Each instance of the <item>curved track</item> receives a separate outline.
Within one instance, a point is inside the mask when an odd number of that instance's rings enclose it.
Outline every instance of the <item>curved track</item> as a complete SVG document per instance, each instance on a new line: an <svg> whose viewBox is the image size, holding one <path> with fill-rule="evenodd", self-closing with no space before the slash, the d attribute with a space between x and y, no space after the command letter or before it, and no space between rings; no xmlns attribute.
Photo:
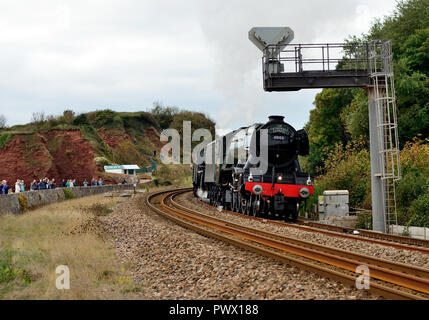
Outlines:
<svg viewBox="0 0 429 320"><path fill-rule="evenodd" d="M237 246L322 275L347 284L354 286L358 275L354 272L358 266L364 265L369 268L371 277L370 291L388 298L399 299L429 299L429 270L351 252L306 241L279 235L244 226L198 212L177 203L174 199L177 195L188 192L189 188L164 191L151 194L147 198L148 205L158 213L178 223L199 233L222 240Z"/></svg>
<svg viewBox="0 0 429 320"><path fill-rule="evenodd" d="M429 254L429 241L394 235L375 232L374 231L358 229L360 235L354 235L352 234L355 229L325 224L301 219L296 223L291 223L275 220L266 219L258 217L249 216L231 211L223 210L224 212L245 218L259 221L279 226L284 226L299 229L310 232L315 232L325 234L331 236L362 241L370 243L393 247L397 249L405 250L416 251L426 254ZM213 208L215 207L201 201L201 204Z"/></svg>

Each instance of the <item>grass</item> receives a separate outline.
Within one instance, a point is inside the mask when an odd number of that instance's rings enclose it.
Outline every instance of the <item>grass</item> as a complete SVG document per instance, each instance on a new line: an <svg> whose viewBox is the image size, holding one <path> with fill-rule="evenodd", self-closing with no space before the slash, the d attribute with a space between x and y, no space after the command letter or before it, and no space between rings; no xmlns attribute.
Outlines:
<svg viewBox="0 0 429 320"><path fill-rule="evenodd" d="M8 215L0 217L0 299L118 299L131 297L136 291L132 281L127 276L127 269L116 260L114 251L107 236L100 225L99 217L112 213L112 206L117 203L117 198L105 198L101 195L82 198L70 200L45 206L22 215ZM55 285L57 276L56 267L60 265L67 265L70 270L70 290L58 290Z"/></svg>
<svg viewBox="0 0 429 320"><path fill-rule="evenodd" d="M192 186L192 170L189 165L159 165L158 170L152 174L153 176L153 183L157 186L170 186L170 185L178 187L183 186Z"/></svg>
<svg viewBox="0 0 429 320"><path fill-rule="evenodd" d="M111 160L113 156L113 151L104 141L93 127L89 125L82 125L84 126L80 126L80 130L83 137L83 138L87 140L92 147L96 150L97 150L98 154L104 156L109 159Z"/></svg>
<svg viewBox="0 0 429 320"><path fill-rule="evenodd" d="M7 145L9 141L13 138L13 134L9 133L3 133L1 134L0 135L0 148L2 148Z"/></svg>

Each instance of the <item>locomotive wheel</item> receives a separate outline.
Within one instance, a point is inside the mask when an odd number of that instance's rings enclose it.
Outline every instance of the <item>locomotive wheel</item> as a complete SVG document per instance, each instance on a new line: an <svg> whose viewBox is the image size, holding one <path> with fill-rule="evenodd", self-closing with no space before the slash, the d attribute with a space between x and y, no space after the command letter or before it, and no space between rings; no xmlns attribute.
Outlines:
<svg viewBox="0 0 429 320"><path fill-rule="evenodd" d="M237 194L234 192L232 196L232 210L233 212L237 212L238 211L237 208Z"/></svg>
<svg viewBox="0 0 429 320"><path fill-rule="evenodd" d="M246 215L250 216L252 212L252 205L253 205L252 201L252 197L251 195L249 199L247 199L246 206Z"/></svg>
<svg viewBox="0 0 429 320"><path fill-rule="evenodd" d="M252 204L252 213L253 217L255 217L259 216L260 209L261 203L260 197L256 197L256 199Z"/></svg>
<svg viewBox="0 0 429 320"><path fill-rule="evenodd" d="M254 204L253 198L251 194L250 197L247 201L247 207L246 205L247 212L245 213L249 216L253 214Z"/></svg>
<svg viewBox="0 0 429 320"><path fill-rule="evenodd" d="M239 196L239 212L243 214L246 214L246 201L243 206L243 199L245 202L245 200L240 194Z"/></svg>
<svg viewBox="0 0 429 320"><path fill-rule="evenodd" d="M250 207L251 203L250 203L249 199L248 199L245 197L243 197L244 201L243 212L243 214L248 215L250 214Z"/></svg>
<svg viewBox="0 0 429 320"><path fill-rule="evenodd" d="M228 210L229 208L228 209L228 204L225 200L224 198L222 204L224 210Z"/></svg>
<svg viewBox="0 0 429 320"><path fill-rule="evenodd" d="M292 212L292 220L295 221L298 219L299 211L299 203L297 203Z"/></svg>
<svg viewBox="0 0 429 320"><path fill-rule="evenodd" d="M296 221L298 217L299 211L299 204L295 201L287 205L286 210L287 210L286 213L285 220L287 220Z"/></svg>
<svg viewBox="0 0 429 320"><path fill-rule="evenodd" d="M252 213L253 217L257 217L258 216L257 207L255 203L254 204L252 208Z"/></svg>

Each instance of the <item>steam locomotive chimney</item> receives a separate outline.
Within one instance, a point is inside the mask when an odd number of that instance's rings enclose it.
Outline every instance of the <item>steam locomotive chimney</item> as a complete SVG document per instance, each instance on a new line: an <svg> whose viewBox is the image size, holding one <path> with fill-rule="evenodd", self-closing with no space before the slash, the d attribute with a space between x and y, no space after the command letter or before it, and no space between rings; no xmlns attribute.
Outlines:
<svg viewBox="0 0 429 320"><path fill-rule="evenodd" d="M284 116L272 115L274 116L269 116L269 122L284 122Z"/></svg>

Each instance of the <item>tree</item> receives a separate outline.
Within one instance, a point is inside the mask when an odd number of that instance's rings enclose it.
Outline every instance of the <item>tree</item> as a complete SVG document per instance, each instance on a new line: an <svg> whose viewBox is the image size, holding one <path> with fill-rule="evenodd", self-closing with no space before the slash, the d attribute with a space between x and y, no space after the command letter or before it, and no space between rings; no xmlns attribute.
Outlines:
<svg viewBox="0 0 429 320"><path fill-rule="evenodd" d="M170 127L176 129L180 134L183 138L183 121L190 121L192 128L192 134L195 130L200 129L208 129L211 133L213 138L215 135L215 122L207 116L202 113L198 112L186 111L181 111L175 115Z"/></svg>
<svg viewBox="0 0 429 320"><path fill-rule="evenodd" d="M429 137L429 18L428 10L429 0L410 0L408 1L399 1L394 14L374 23L368 34L360 38L352 35L346 42L352 43L362 42L374 39L392 39L395 79L396 98L398 111L399 140L401 148L419 134L424 138ZM351 89L352 95L350 102L347 95L343 101L339 101L338 97L332 94L332 89L324 89L315 99L316 110L311 111L310 120L308 127L311 149L311 153L308 162L312 173L317 166L323 166L323 155L326 150L332 150L333 144L341 140L343 143L349 139L354 140L362 136L368 138L368 115L367 94L361 89ZM329 125L334 132L325 129ZM337 112L341 115L340 119L334 114ZM333 120L326 119L325 114ZM338 137L331 136L336 132ZM343 125L337 124L339 119ZM339 130L342 126L346 131Z"/></svg>
<svg viewBox="0 0 429 320"><path fill-rule="evenodd" d="M89 123L89 122L86 115L85 114L82 114L78 115L75 119L74 117L73 124L78 126L81 125L88 125Z"/></svg>
<svg viewBox="0 0 429 320"><path fill-rule="evenodd" d="M162 129L167 129L173 121L175 115L179 113L179 109L176 107L165 107L159 102L154 102L153 107L151 111L152 114L155 118L159 125Z"/></svg>
<svg viewBox="0 0 429 320"><path fill-rule="evenodd" d="M334 145L339 142L344 145L350 140L346 130L345 125L342 121L340 115L343 108L352 102L353 98L353 89L340 89L325 89L316 96L314 104L316 108L310 111L310 119L305 128L309 136L310 148L310 155L308 159L308 167L306 169L312 174L316 173L318 167L323 167L323 162L326 157L327 152L333 149Z"/></svg>
<svg viewBox="0 0 429 320"><path fill-rule="evenodd" d="M42 123L46 122L46 117L44 111L40 111L42 112L36 112L32 113L32 122L36 124L37 125L44 124Z"/></svg>
<svg viewBox="0 0 429 320"><path fill-rule="evenodd" d="M7 120L5 116L4 115L0 115L0 129L6 127Z"/></svg>
<svg viewBox="0 0 429 320"><path fill-rule="evenodd" d="M361 139L362 136L366 142L369 140L369 125L368 102L368 97L366 92L362 89L356 89L354 95L352 102L343 108L340 116L342 121L343 122L347 132L350 136L351 140Z"/></svg>
<svg viewBox="0 0 429 320"><path fill-rule="evenodd" d="M396 11L390 16L376 21L367 34L360 39L351 36L349 42L362 42L377 39L392 39L393 56L399 137L401 148L401 159L402 179L397 183L396 194L399 225L429 226L429 197L428 193L429 169L429 46L429 0L402 0L397 3ZM310 173L314 173L317 167L323 168L317 180L316 187L319 191L328 188L345 188L351 191L351 203L358 207L370 207L369 157L367 141L368 137L368 116L367 95L363 89L353 89L341 92L333 89L326 89L317 95L314 103L316 107L310 114L310 121L306 126L310 142L310 156L305 160ZM358 149L352 148L352 152L348 152L348 143L344 149L344 142L349 140L355 145L360 138L362 143Z"/></svg>
<svg viewBox="0 0 429 320"><path fill-rule="evenodd" d="M407 0L409 1L399 0L395 12L390 16L385 17L383 20L379 19L373 24L367 37L369 39L392 39L393 53L396 57L402 53L403 45L409 37L409 36L413 34L418 30L427 28L429 25L429 16L428 12L429 4L429 0Z"/></svg>
<svg viewBox="0 0 429 320"><path fill-rule="evenodd" d="M419 30L414 34L409 37L402 47L403 56L407 57L407 65L411 70L420 72L425 74L429 76L429 27L425 29Z"/></svg>
<svg viewBox="0 0 429 320"><path fill-rule="evenodd" d="M60 119L59 119L61 123L72 124L74 119L75 119L75 112L69 109L68 109L64 111L62 117L61 115Z"/></svg>

